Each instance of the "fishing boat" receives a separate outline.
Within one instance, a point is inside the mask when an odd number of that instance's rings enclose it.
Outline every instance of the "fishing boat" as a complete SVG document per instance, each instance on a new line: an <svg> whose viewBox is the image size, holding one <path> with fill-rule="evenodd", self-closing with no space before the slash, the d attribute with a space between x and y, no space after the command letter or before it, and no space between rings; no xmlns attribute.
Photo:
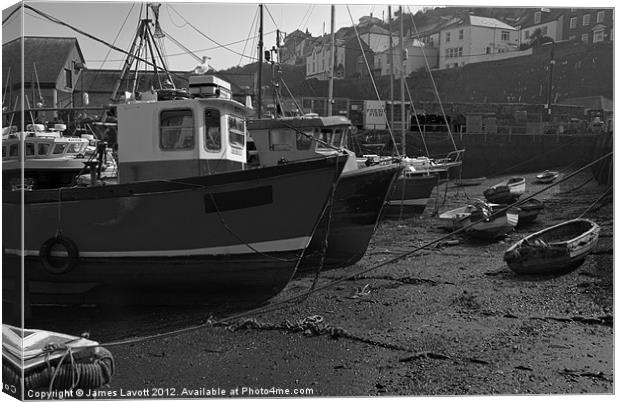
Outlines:
<svg viewBox="0 0 620 402"><path fill-rule="evenodd" d="M517 225L519 220L519 208L510 208L506 209L505 206L496 204L487 204L483 202L476 202L472 204L442 213L439 218L442 223L442 226L452 231L467 227L465 233L473 237L488 239L494 239L507 234L513 230ZM479 222L471 226L470 225L475 222Z"/></svg>
<svg viewBox="0 0 620 402"><path fill-rule="evenodd" d="M355 153L345 148L351 125L347 118L340 116L320 117L316 115L294 117L283 117L275 119L253 119L248 121L248 130L256 147L259 166L272 166L310 158L319 155L327 156L345 152L348 156L335 190L333 208L325 213L313 236L299 268L300 272L315 270L320 265L325 237L327 236L327 247L323 261L324 269L338 268L354 264L363 257L376 227L392 184L403 167L398 164L379 165L366 168L358 168Z"/></svg>
<svg viewBox="0 0 620 402"><path fill-rule="evenodd" d="M21 182L22 169L28 187L40 189L53 188L69 185L74 181L76 176L87 171L85 164L88 160L86 154L89 140L78 137L64 136L63 131L67 129L65 124L55 124L51 129L42 124L28 124L25 131L17 132L17 127L6 127L3 135L2 146L3 189L8 190ZM23 164L20 156L22 145L25 157Z"/></svg>
<svg viewBox="0 0 620 402"><path fill-rule="evenodd" d="M519 210L520 208L519 217L519 226L533 222L537 217L544 209L544 204L542 201L532 198L518 205Z"/></svg>
<svg viewBox="0 0 620 402"><path fill-rule="evenodd" d="M524 194L526 186L525 178L521 177L514 177L493 186L484 191L483 194L489 203L504 204L510 204L517 200L520 196Z"/></svg>
<svg viewBox="0 0 620 402"><path fill-rule="evenodd" d="M511 270L519 274L551 274L565 272L576 268L582 264L587 256L597 244L600 228L596 223L586 219L574 219L545 229L532 234L517 242L505 252L504 259Z"/></svg>
<svg viewBox="0 0 620 402"><path fill-rule="evenodd" d="M14 289L20 286L22 256L31 303L151 303L166 304L232 301L260 302L277 294L291 279L327 204L334 183L346 163L347 155L323 156L256 169L246 169L246 119L253 110L230 98L229 84L215 77L200 77L189 82L195 93L173 99L157 93L117 105L118 127L118 184L25 191L3 191L3 286ZM22 213L25 238L21 243Z"/></svg>
<svg viewBox="0 0 620 402"><path fill-rule="evenodd" d="M430 174L420 175L413 171L407 165L402 173L396 180L388 198L387 205L384 216L388 218L396 218L409 217L422 214L425 209L432 192L439 180L439 176L435 174Z"/></svg>
<svg viewBox="0 0 620 402"><path fill-rule="evenodd" d="M479 177L477 178L469 178L457 179L455 182L455 186L459 187L474 186L480 185L486 181L488 179L485 177Z"/></svg>
<svg viewBox="0 0 620 402"><path fill-rule="evenodd" d="M555 171L545 170L545 171L541 173L536 176L537 180L537 182L545 184L547 184L551 183L557 179L559 175L559 172Z"/></svg>

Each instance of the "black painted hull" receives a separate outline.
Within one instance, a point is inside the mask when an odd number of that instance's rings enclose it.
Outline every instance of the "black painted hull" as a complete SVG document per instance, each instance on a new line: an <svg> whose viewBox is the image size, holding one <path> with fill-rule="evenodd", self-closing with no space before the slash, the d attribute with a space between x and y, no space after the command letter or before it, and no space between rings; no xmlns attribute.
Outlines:
<svg viewBox="0 0 620 402"><path fill-rule="evenodd" d="M434 188L438 182L438 177L433 175L428 176L421 176L399 177L395 182L388 198L388 204L385 210L385 218L405 218L415 216L423 213Z"/></svg>
<svg viewBox="0 0 620 402"><path fill-rule="evenodd" d="M296 162L281 166L167 181L153 181L96 187L25 192L25 272L32 302L42 297L47 302L64 302L69 295L83 303L118 303L104 296L119 293L128 303L145 295L157 296L154 301L167 305L181 300L174 296L192 297L193 302L247 299L262 301L277 294L291 278L319 220L331 191L334 178L338 176L344 163L333 157L306 162ZM16 278L20 269L19 216L19 192L3 192L3 279ZM59 230L74 243L78 251L77 263L60 273L54 273L44 265L40 250L47 239L54 238ZM52 256L62 264L67 255Z"/></svg>
<svg viewBox="0 0 620 402"><path fill-rule="evenodd" d="M379 219L391 186L403 167L397 165L371 167L345 173L341 176L336 189L335 202L329 225L329 233L327 237L328 246L323 265L323 269L332 269L345 267L357 263L364 255ZM329 210L323 217L311 241L303 260L299 267L299 272L312 272L319 268L325 236L328 230Z"/></svg>

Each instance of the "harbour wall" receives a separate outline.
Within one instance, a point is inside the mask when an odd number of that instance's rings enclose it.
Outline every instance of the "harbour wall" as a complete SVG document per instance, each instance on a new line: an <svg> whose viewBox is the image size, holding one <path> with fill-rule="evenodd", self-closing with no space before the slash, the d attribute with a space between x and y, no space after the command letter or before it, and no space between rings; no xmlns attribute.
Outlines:
<svg viewBox="0 0 620 402"><path fill-rule="evenodd" d="M458 149L465 149L462 172L462 178L487 177L512 173L541 171L547 169L559 168L571 165L576 168L592 161L599 151L601 134L521 134L515 135L475 133L455 134L454 141ZM407 156L423 156L429 154L434 157L441 157L454 150L452 141L447 133L426 133L423 140L419 133L408 132L406 138ZM359 153L373 153L378 150L385 154L391 154L394 146L388 146L391 142L387 132L370 139L374 144L386 144L382 148L377 145L367 147L361 142L353 148ZM397 142L398 148L402 150L402 145Z"/></svg>

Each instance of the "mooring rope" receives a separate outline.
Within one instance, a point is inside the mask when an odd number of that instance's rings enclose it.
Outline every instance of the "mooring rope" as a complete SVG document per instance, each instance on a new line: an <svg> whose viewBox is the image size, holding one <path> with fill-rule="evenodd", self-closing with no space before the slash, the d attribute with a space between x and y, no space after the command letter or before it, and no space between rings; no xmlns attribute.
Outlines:
<svg viewBox="0 0 620 402"><path fill-rule="evenodd" d="M500 215L509 209L519 205L536 196L556 186L589 168L600 161L613 155L612 151L583 166L574 172L525 198L494 212L487 218L482 218L453 231L387 260L355 273L336 279L305 293L292 296L265 306L261 306L241 313L233 314L218 321L221 323L228 322L249 316L259 314L263 314L279 310L289 304L297 301L304 300L311 294L320 292L344 282L351 280L359 276L391 264L408 257L413 254L419 251L427 248L453 236L453 235L464 232L476 225L486 220ZM210 319L202 323L188 327L157 334L143 336L108 342L99 345L103 347L109 347L120 346L156 340L188 333L213 325Z"/></svg>

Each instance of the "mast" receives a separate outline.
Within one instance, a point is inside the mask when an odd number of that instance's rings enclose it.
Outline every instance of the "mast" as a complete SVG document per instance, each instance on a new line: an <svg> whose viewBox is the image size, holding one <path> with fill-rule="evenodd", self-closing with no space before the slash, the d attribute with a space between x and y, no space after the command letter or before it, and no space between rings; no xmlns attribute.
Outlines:
<svg viewBox="0 0 620 402"><path fill-rule="evenodd" d="M401 118L402 150L402 156L406 158L406 141L405 118L405 100L404 91L405 69L405 59L404 38L403 14L402 10L402 6L399 6L400 26L400 59L401 66L400 83L401 105Z"/></svg>
<svg viewBox="0 0 620 402"><path fill-rule="evenodd" d="M394 54L392 32L392 17L391 6L388 6L388 13L389 35L389 46L390 52L389 56L390 68L390 99L391 103L390 114L390 121L393 126L394 119Z"/></svg>
<svg viewBox="0 0 620 402"><path fill-rule="evenodd" d="M331 4L331 42L329 72L329 79L328 100L328 104L327 115L332 117L333 111L333 106L334 102L333 95L333 88L335 56L335 6Z"/></svg>
<svg viewBox="0 0 620 402"><path fill-rule="evenodd" d="M257 86L258 86L257 109L257 117L260 118L262 117L262 76L263 54L263 5L259 3L259 33L258 52L259 56L258 75L258 81Z"/></svg>

